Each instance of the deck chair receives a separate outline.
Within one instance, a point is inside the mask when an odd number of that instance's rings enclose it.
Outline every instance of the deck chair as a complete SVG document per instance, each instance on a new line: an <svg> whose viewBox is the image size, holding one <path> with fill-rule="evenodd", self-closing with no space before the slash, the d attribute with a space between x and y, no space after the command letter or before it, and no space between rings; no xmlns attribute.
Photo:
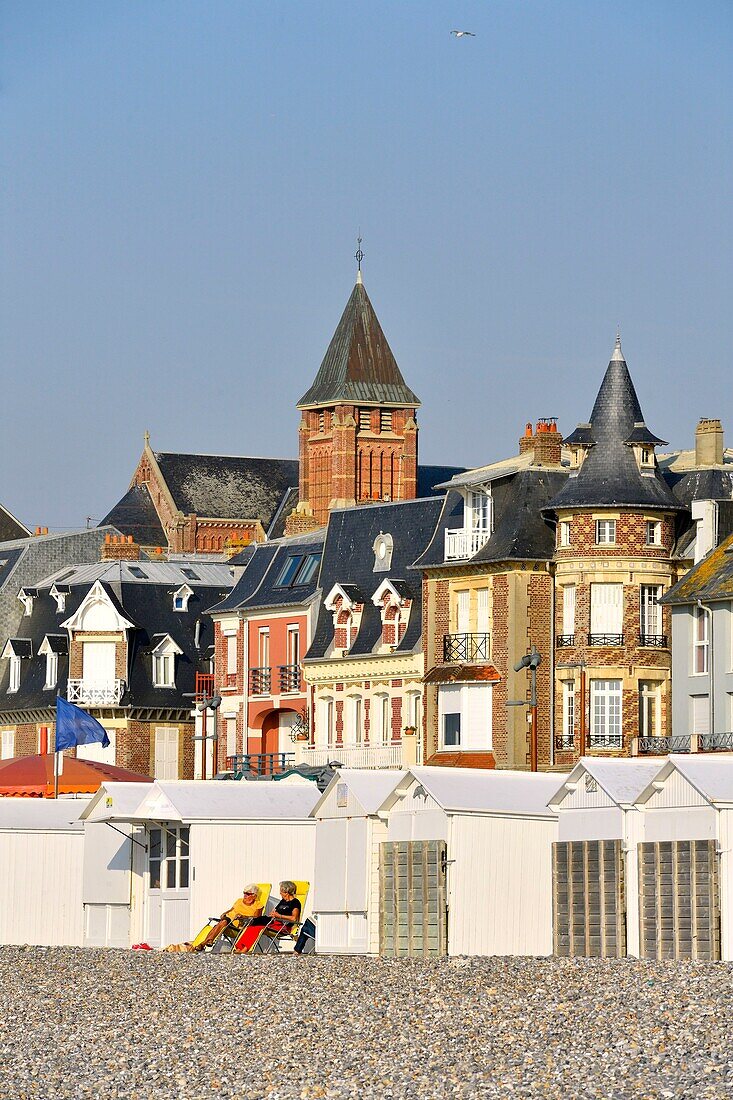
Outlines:
<svg viewBox="0 0 733 1100"><path fill-rule="evenodd" d="M238 937L233 949L235 953L279 953L282 945L289 944L292 949L299 933L301 924L304 917L304 911L310 884L305 881L295 881L296 891L296 897L301 906L300 914L302 918L296 923L282 927L277 914L273 912L267 924L262 925L256 938L249 943L243 942L244 936Z"/></svg>
<svg viewBox="0 0 733 1100"><path fill-rule="evenodd" d="M242 917L231 920L225 927L221 929L213 943L208 946L213 953L221 953L231 951L235 942L242 932L248 925L251 918ZM192 947L197 948L206 938L214 926L220 921L221 917L211 917L192 942ZM257 903L265 913L271 892L272 883L258 883L258 892Z"/></svg>

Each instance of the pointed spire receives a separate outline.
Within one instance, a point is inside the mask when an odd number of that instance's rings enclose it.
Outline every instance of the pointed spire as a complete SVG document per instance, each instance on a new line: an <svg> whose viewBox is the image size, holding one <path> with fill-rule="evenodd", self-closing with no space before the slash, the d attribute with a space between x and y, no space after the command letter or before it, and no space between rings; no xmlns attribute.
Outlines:
<svg viewBox="0 0 733 1100"><path fill-rule="evenodd" d="M357 240L357 250L355 254L355 257L357 261L357 272L356 281L357 285L361 285L363 281L362 279L361 264L364 257L363 251L361 247L362 239L359 229Z"/></svg>
<svg viewBox="0 0 733 1100"><path fill-rule="evenodd" d="M614 350L611 358L611 362L625 362L621 346L621 341L620 332L618 329L617 332Z"/></svg>

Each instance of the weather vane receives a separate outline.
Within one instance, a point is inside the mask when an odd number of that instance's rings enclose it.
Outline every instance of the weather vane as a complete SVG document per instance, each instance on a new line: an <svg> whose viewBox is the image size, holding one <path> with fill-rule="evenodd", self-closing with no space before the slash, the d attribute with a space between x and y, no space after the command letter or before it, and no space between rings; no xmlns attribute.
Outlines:
<svg viewBox="0 0 733 1100"><path fill-rule="evenodd" d="M357 238L357 250L355 254L355 258L357 259L358 268L358 272L361 273L361 263L364 257L364 254L361 247L362 241L361 235L359 230L359 234Z"/></svg>

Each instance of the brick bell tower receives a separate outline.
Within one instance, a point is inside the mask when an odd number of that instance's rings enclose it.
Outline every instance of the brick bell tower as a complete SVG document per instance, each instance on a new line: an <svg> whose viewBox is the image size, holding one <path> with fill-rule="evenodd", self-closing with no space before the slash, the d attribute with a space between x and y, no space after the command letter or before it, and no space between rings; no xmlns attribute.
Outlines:
<svg viewBox="0 0 733 1100"><path fill-rule="evenodd" d="M415 499L417 492L417 410L421 402L406 385L362 282L360 248L356 282L314 382L296 405L302 414L299 432L299 503L286 522L286 533L293 534L326 524L330 510L378 501Z"/></svg>

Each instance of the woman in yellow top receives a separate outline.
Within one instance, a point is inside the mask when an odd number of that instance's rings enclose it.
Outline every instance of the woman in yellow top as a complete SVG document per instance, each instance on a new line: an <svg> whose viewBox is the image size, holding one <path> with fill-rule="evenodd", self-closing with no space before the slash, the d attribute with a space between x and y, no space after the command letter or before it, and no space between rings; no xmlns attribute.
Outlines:
<svg viewBox="0 0 733 1100"><path fill-rule="evenodd" d="M244 920L261 916L263 908L258 902L258 885L250 884L244 887L242 897L235 900L231 907L221 915L217 923L213 925L204 941L197 946L196 950L201 951L213 944L221 933L231 924L239 927Z"/></svg>

